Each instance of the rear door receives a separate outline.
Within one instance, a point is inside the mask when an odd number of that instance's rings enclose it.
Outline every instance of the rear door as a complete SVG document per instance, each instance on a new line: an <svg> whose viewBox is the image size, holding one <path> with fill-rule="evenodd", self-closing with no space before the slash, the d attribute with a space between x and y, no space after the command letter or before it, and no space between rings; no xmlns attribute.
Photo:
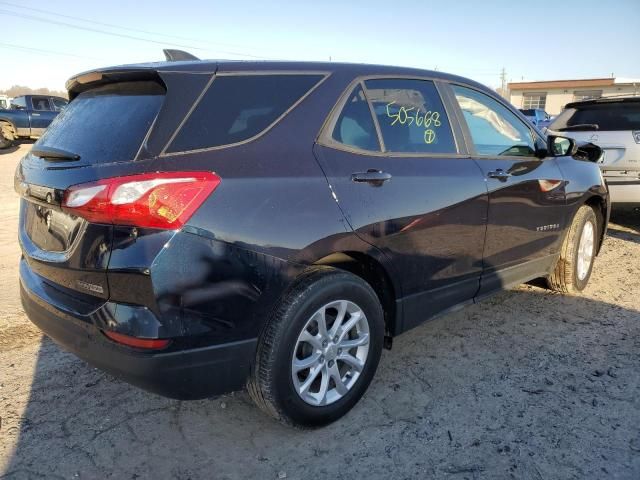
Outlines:
<svg viewBox="0 0 640 480"><path fill-rule="evenodd" d="M553 158L543 159L536 157L536 142L543 142L531 128L499 100L479 90L464 85L452 85L453 93L468 131L468 142L474 149L474 156L484 175L489 198L487 234L483 257L484 269L480 295L521 282L525 278L544 274L553 260L553 255L559 248L560 235L567 221L566 214L565 184L562 174Z"/></svg>
<svg viewBox="0 0 640 480"><path fill-rule="evenodd" d="M31 127L31 135L40 136L53 120L57 114L57 112L51 102L49 97L43 96L30 96L30 106L29 104Z"/></svg>
<svg viewBox="0 0 640 480"><path fill-rule="evenodd" d="M465 154L463 146L457 147L460 133L456 124L452 125L435 83L431 80L399 78L369 78L350 87L330 118L315 150L337 200L351 226L361 238L385 253L401 283L406 329L444 309L472 299L478 289L481 271L486 219L486 191L482 174L475 162Z"/></svg>
<svg viewBox="0 0 640 480"><path fill-rule="evenodd" d="M81 157L76 160L48 161L29 152L21 162L16 172L15 188L23 197L21 202L19 236L24 258L34 273L59 287L83 294L92 301L99 302L109 297L106 271L111 250L113 228L109 225L91 223L60 210L64 192L70 186L125 174L135 166L134 160L163 102L165 89L157 83L148 81L117 83L87 90L75 98L55 120L30 151L35 153L40 149L58 149ZM90 301L88 308L93 308Z"/></svg>

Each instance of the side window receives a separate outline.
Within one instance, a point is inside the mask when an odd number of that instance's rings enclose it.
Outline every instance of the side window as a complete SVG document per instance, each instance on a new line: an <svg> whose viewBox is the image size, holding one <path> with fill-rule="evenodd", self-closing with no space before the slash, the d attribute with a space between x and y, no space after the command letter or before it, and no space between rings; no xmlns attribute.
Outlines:
<svg viewBox="0 0 640 480"><path fill-rule="evenodd" d="M357 86L348 99L336 123L332 136L334 140L343 144L365 150L374 151L379 151L380 147L375 127L369 106L361 86Z"/></svg>
<svg viewBox="0 0 640 480"><path fill-rule="evenodd" d="M232 144L246 140L259 134L276 122L289 109L323 79L325 75L311 74L265 74L261 75L220 75L215 78L195 109L187 119L167 150L170 153L203 149Z"/></svg>
<svg viewBox="0 0 640 480"><path fill-rule="evenodd" d="M365 82L367 96L372 104L379 124L386 151L404 153L456 153L456 148L450 124L443 105L434 83L430 81L406 79L373 79Z"/></svg>
<svg viewBox="0 0 640 480"><path fill-rule="evenodd" d="M48 97L37 97L33 96L35 97L31 97L31 101L33 110L40 111L51 111L51 108L50 103Z"/></svg>
<svg viewBox="0 0 640 480"><path fill-rule="evenodd" d="M19 107L26 108L26 98L24 97L18 97L11 100L11 105L15 105Z"/></svg>
<svg viewBox="0 0 640 480"><path fill-rule="evenodd" d="M535 156L535 145L530 129L514 114L506 107L490 97L475 90L459 86L453 85L456 98L462 110L478 155L499 156Z"/></svg>
<svg viewBox="0 0 640 480"><path fill-rule="evenodd" d="M50 100L52 100L54 107L55 111L60 111L66 106L68 102L65 100L57 98L53 98Z"/></svg>

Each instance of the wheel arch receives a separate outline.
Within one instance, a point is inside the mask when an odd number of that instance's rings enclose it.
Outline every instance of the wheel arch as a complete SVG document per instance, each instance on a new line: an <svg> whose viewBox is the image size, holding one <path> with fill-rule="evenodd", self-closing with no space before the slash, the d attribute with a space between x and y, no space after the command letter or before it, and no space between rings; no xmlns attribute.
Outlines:
<svg viewBox="0 0 640 480"><path fill-rule="evenodd" d="M395 336L399 323L398 317L400 313L396 301L398 298L398 289L394 284L391 276L382 263L370 255L361 252L349 251L335 252L321 258L314 262L314 265L318 265L329 266L338 269L347 271L359 277L368 283L372 287L379 299L383 309L385 325L385 335L390 336Z"/></svg>
<svg viewBox="0 0 640 480"><path fill-rule="evenodd" d="M11 133L14 138L17 136L17 130L15 126L11 120L4 117L0 117L0 129L4 130L6 128L10 129Z"/></svg>
<svg viewBox="0 0 640 480"><path fill-rule="evenodd" d="M5 123L15 129L15 127L12 120L6 117L4 117L0 116L0 123Z"/></svg>

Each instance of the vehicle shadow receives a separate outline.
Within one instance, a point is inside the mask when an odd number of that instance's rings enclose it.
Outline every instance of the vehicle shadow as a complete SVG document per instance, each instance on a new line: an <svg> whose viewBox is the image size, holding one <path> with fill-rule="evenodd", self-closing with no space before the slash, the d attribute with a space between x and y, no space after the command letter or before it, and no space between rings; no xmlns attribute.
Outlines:
<svg viewBox="0 0 640 480"><path fill-rule="evenodd" d="M208 400L181 402L143 392L92 368L43 338L32 375L24 385L4 385L3 397L11 391L28 396L15 437L5 433L3 442L10 441L15 447L1 478L308 478L507 478L636 478L640 472L640 439L637 428L640 423L640 356L640 311L584 297L557 295L529 285L498 295L482 303L426 323L395 339L392 352L385 352L375 379L365 397L345 418L325 428L305 431L283 426L260 412L243 392Z"/></svg>
<svg viewBox="0 0 640 480"><path fill-rule="evenodd" d="M612 212L608 231L608 235L614 238L629 241L636 243L640 243L640 210L627 209L625 210L617 210Z"/></svg>
<svg viewBox="0 0 640 480"><path fill-rule="evenodd" d="M0 149L0 155L13 153L19 150L21 145L31 145L36 142L33 140L16 140L18 141L14 141L12 146L8 148L4 149Z"/></svg>

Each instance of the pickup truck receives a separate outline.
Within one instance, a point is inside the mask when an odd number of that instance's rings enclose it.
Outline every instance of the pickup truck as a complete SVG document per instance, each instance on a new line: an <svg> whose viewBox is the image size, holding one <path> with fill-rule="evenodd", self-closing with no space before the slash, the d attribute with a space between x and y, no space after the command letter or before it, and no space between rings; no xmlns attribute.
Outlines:
<svg viewBox="0 0 640 480"><path fill-rule="evenodd" d="M0 149L7 148L11 146L14 140L22 138L35 138L41 136L44 131L56 116L68 102L66 99L60 97L39 95L25 95L12 99L9 109L0 109Z"/></svg>

